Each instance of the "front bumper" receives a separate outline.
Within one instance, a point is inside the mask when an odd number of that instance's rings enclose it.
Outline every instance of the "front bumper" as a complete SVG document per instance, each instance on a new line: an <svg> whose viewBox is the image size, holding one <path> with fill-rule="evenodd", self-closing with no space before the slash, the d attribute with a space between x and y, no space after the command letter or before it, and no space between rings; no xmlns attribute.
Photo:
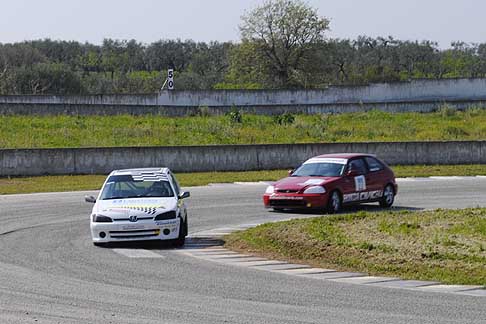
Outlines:
<svg viewBox="0 0 486 324"><path fill-rule="evenodd" d="M93 242L99 243L133 241L158 240L168 240L177 239L179 235L180 221L180 217L174 219L159 221L150 220L140 221L135 223L127 221L108 223L97 223L91 222L90 227Z"/></svg>
<svg viewBox="0 0 486 324"><path fill-rule="evenodd" d="M328 194L299 194L295 193L289 194L277 193L272 194L264 194L263 199L264 204L265 208L271 208L294 209L318 209L323 208L327 206L328 200Z"/></svg>

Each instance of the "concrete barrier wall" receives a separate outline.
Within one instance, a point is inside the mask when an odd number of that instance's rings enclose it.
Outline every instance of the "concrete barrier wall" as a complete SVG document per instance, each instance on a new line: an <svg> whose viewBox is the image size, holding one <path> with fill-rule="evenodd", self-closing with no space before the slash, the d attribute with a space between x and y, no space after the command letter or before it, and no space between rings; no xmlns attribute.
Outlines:
<svg viewBox="0 0 486 324"><path fill-rule="evenodd" d="M424 112L434 110L441 104L447 102L459 108L465 108L472 105L484 106L486 101L486 79L446 79L444 80L417 80L406 82L350 87L332 87L322 90L250 90L246 91L234 90L202 91L165 91L159 94L145 95L106 95L82 96L0 96L0 114L31 114L46 115L69 114L73 115L156 114L171 116L189 115L198 113L199 107L206 107L210 114L222 114L228 111L234 106L247 113L267 114L271 115L289 111L296 113L341 113L377 109L394 112L415 111Z"/></svg>
<svg viewBox="0 0 486 324"><path fill-rule="evenodd" d="M168 166L176 172L233 171L284 169L297 166L310 157L326 153L357 152L376 154L391 165L446 164L479 164L486 163L486 141L466 141L462 142L401 142L379 143L339 143L315 144L247 145L198 146L161 147L92 148L66 149L14 149L0 150L0 176L12 176L16 175L27 176L53 174L106 174L115 169L161 166Z"/></svg>
<svg viewBox="0 0 486 324"><path fill-rule="evenodd" d="M147 106L113 105L61 104L52 104L0 103L0 115L36 115L41 116L60 115L87 116L98 115L102 116L125 115L156 115L172 117L194 116L202 114L202 109L207 113L211 115L223 115L234 109L234 106L214 106L201 108L197 106ZM321 104L297 105L248 106L238 106L238 110L246 114L269 115L278 115L288 112L296 114L333 114L359 112L369 111L374 109L392 113L405 112L431 112L436 110L445 104L450 104L453 108L462 110L471 107L486 107L486 100L451 100L447 101L428 101L377 103Z"/></svg>

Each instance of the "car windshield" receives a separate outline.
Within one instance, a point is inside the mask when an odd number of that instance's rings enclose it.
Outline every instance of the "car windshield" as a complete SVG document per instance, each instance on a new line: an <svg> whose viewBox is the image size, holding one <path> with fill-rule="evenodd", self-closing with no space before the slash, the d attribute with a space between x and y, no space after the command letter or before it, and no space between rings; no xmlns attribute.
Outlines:
<svg viewBox="0 0 486 324"><path fill-rule="evenodd" d="M101 194L101 200L148 197L173 197L174 193L169 182L164 180L154 181L134 181L131 175L118 175L116 176L110 176L105 185Z"/></svg>
<svg viewBox="0 0 486 324"><path fill-rule="evenodd" d="M322 163L310 163L304 164L297 169L292 175L292 177L314 176L315 177L332 177L341 176L345 166L344 164L332 163L324 162Z"/></svg>

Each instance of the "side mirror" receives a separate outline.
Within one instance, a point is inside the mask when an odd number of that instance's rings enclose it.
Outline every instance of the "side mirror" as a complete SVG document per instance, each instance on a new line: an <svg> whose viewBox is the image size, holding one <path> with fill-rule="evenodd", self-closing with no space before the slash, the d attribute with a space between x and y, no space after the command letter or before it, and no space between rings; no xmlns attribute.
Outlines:
<svg viewBox="0 0 486 324"><path fill-rule="evenodd" d="M85 196L85 202L92 203L96 203L96 198L93 196Z"/></svg>
<svg viewBox="0 0 486 324"><path fill-rule="evenodd" d="M290 169L292 170L288 170L288 176L292 176L295 171L294 169Z"/></svg>
<svg viewBox="0 0 486 324"><path fill-rule="evenodd" d="M190 196L190 192L183 192L181 193L180 193L178 198L181 199L189 198Z"/></svg>

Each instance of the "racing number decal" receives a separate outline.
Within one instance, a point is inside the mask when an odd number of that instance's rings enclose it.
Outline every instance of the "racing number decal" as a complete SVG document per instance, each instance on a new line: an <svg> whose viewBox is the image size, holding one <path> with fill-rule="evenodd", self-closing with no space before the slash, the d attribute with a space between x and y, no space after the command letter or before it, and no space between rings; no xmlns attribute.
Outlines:
<svg viewBox="0 0 486 324"><path fill-rule="evenodd" d="M366 180L364 175L362 175L354 178L355 180L355 190L358 192L366 190Z"/></svg>

